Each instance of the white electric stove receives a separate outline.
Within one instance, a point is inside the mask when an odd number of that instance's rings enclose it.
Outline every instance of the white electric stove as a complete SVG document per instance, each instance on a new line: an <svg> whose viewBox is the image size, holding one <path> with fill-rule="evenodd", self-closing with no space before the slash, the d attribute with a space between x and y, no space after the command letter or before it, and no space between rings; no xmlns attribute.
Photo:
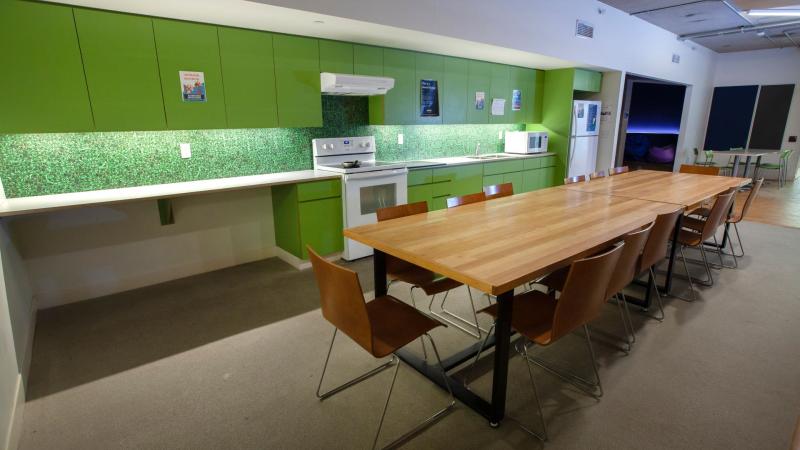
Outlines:
<svg viewBox="0 0 800 450"><path fill-rule="evenodd" d="M376 209L407 203L407 168L403 162L381 162L375 160L375 141L374 136L312 139L314 169L333 172L342 174L342 196L344 227L347 228L377 222ZM343 259L352 260L372 255L372 248L344 237L344 246ZM346 164L358 161L358 165Z"/></svg>

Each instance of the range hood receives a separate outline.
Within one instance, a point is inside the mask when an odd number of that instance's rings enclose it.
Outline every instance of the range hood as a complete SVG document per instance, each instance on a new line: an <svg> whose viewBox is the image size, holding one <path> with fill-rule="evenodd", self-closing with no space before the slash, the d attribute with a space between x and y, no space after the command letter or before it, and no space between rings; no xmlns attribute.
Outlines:
<svg viewBox="0 0 800 450"><path fill-rule="evenodd" d="M329 95L363 96L384 95L394 87L394 78L345 74L322 72L320 76L322 94Z"/></svg>

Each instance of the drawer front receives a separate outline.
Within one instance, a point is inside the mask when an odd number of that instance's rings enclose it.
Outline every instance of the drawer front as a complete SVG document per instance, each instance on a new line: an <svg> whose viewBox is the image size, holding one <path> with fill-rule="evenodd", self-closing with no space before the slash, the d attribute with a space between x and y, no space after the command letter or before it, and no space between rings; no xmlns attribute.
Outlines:
<svg viewBox="0 0 800 450"><path fill-rule="evenodd" d="M514 172L522 171L524 166L523 161L525 160L512 160L510 161L500 161L494 162L484 163L483 167L483 171L484 175L490 175Z"/></svg>
<svg viewBox="0 0 800 450"><path fill-rule="evenodd" d="M297 184L298 196L298 201L302 202L306 201L329 198L336 197L341 197L341 179L334 179L330 180L324 180Z"/></svg>
<svg viewBox="0 0 800 450"><path fill-rule="evenodd" d="M523 170L529 170L538 169L542 167L542 160L547 157L531 157L533 158L528 158L523 161Z"/></svg>
<svg viewBox="0 0 800 450"><path fill-rule="evenodd" d="M456 167L445 167L439 168L432 169L432 182L436 183L443 182L448 182L454 179L456 175Z"/></svg>
<svg viewBox="0 0 800 450"><path fill-rule="evenodd" d="M541 158L541 167L552 167L556 166L556 158L557 157L555 155L547 156L539 158L540 160Z"/></svg>
<svg viewBox="0 0 800 450"><path fill-rule="evenodd" d="M409 186L408 191L408 203L410 204L423 201L427 203L429 211L432 209L432 184L424 184L423 185Z"/></svg>
<svg viewBox="0 0 800 450"><path fill-rule="evenodd" d="M433 169L417 169L413 170L410 170L408 174L408 186L414 186L424 184L428 184L432 182L433 176Z"/></svg>
<svg viewBox="0 0 800 450"><path fill-rule="evenodd" d="M453 187L453 182L443 182L441 183L436 183L432 184L432 197L449 197L454 195L452 191Z"/></svg>
<svg viewBox="0 0 800 450"><path fill-rule="evenodd" d="M504 183L503 182L503 174L495 174L497 175L492 175L484 176L483 179L483 187L495 185Z"/></svg>

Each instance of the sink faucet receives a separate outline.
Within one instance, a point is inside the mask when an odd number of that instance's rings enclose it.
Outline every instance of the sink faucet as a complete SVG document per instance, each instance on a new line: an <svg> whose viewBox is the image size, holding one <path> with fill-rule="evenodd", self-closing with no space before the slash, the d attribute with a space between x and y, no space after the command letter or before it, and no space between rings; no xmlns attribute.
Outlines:
<svg viewBox="0 0 800 450"><path fill-rule="evenodd" d="M480 156L480 143L479 141L476 145L475 152L475 157Z"/></svg>

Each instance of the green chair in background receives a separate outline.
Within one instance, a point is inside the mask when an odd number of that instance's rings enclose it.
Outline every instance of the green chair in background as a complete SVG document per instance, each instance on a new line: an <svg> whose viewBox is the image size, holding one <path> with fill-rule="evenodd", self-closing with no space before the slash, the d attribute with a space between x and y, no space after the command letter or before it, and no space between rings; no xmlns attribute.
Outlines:
<svg viewBox="0 0 800 450"><path fill-rule="evenodd" d="M733 159L729 156L729 161L727 165L717 165L714 161L714 150L704 150L705 157L705 161L697 165L720 167L720 174L724 176L730 176L733 172L733 165L731 161Z"/></svg>
<svg viewBox="0 0 800 450"><path fill-rule="evenodd" d="M785 149L780 151L778 161L778 163L763 163L758 166L758 170L778 170L778 175L779 187L783 187L786 181L786 177L788 168L788 162L794 150L789 149Z"/></svg>

